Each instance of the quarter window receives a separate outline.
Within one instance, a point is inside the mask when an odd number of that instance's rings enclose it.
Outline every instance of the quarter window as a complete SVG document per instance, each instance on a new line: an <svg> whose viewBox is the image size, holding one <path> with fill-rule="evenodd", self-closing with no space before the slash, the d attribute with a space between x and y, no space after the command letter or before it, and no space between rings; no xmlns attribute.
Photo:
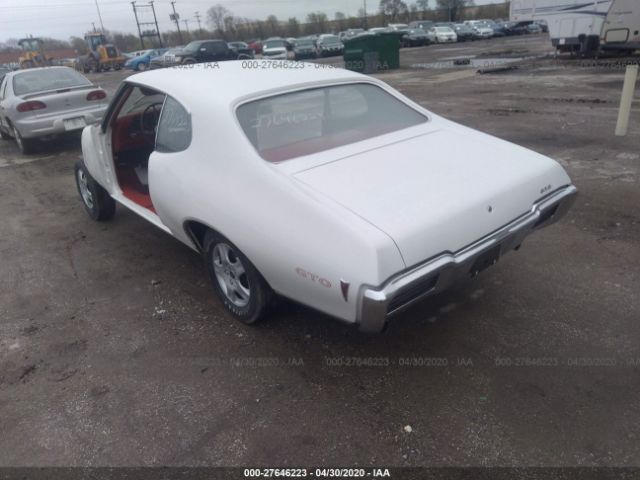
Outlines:
<svg viewBox="0 0 640 480"><path fill-rule="evenodd" d="M167 96L158 125L156 143L156 150L159 152L170 153L179 152L187 149L191 142L192 132L190 115L181 104L171 97Z"/></svg>

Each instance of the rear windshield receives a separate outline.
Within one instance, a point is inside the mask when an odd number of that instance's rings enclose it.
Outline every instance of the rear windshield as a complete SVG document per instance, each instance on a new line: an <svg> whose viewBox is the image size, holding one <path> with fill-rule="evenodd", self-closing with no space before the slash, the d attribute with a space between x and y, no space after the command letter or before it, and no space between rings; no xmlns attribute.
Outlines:
<svg viewBox="0 0 640 480"><path fill-rule="evenodd" d="M339 38L336 36L328 36L320 39L321 42L324 43L330 44L331 43L337 43L339 42Z"/></svg>
<svg viewBox="0 0 640 480"><path fill-rule="evenodd" d="M283 40L270 40L272 41L267 41L264 43L264 47L269 48L273 48L284 47L285 45Z"/></svg>
<svg viewBox="0 0 640 480"><path fill-rule="evenodd" d="M13 88L15 96L44 91L55 90L78 86L91 85L91 82L81 74L69 68L55 68L51 69L46 69L26 71L20 73L14 76L13 81Z"/></svg>
<svg viewBox="0 0 640 480"><path fill-rule="evenodd" d="M237 110L237 116L243 130L262 158L271 162L279 162L349 144L427 122L427 118L377 86L362 83L312 89L265 98L241 105Z"/></svg>

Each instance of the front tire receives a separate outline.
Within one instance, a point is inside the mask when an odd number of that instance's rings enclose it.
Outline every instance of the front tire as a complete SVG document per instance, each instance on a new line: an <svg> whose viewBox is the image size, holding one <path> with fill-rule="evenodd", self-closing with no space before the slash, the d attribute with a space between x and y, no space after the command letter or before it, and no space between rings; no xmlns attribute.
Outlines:
<svg viewBox="0 0 640 480"><path fill-rule="evenodd" d="M98 184L90 175L82 161L77 161L74 168L76 184L77 188L86 211L91 218L96 221L105 221L110 219L114 216L116 207L116 202L103 187Z"/></svg>
<svg viewBox="0 0 640 480"><path fill-rule="evenodd" d="M203 248L203 255L207 271L212 282L216 293L227 311L237 319L246 324L253 324L260 320L266 311L271 297L271 289L254 266L242 252L228 240L210 230L205 236Z"/></svg>

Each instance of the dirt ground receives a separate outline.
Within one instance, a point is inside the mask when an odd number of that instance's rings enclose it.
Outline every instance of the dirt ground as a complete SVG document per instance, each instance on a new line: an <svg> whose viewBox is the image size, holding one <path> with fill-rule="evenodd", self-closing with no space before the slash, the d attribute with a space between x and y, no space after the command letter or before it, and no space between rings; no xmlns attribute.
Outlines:
<svg viewBox="0 0 640 480"><path fill-rule="evenodd" d="M35 156L21 156L12 142L0 143L0 466L264 465L505 466L640 466L640 277L640 104L635 103L628 137L613 136L624 71L616 59L605 59L606 67L575 59L538 58L551 49L544 35L402 50L402 70L378 75L432 112L554 157L565 166L581 194L565 220L530 237L521 248L478 277L416 307L394 321L384 335L370 336L301 306L285 302L261 325L247 328L226 315L213 294L198 255L122 207L110 223L94 224L84 212L74 185L72 167L80 153L77 137L48 143ZM491 75L477 75L477 67L448 65L452 58L470 56L488 60L518 58L518 69ZM93 78L113 93L124 73L99 74ZM368 359L384 359L388 366L361 366Z"/></svg>

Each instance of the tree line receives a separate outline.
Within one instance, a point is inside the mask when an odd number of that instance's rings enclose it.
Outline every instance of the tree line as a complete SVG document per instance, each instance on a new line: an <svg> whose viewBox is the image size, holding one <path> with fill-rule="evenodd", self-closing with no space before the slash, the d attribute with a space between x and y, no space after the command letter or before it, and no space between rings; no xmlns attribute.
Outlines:
<svg viewBox="0 0 640 480"><path fill-rule="evenodd" d="M415 20L450 21L459 21L476 18L506 18L509 14L509 3L474 6L474 0L436 0L435 8L431 8L429 0L417 0L413 3L407 3L403 0L380 0L377 10L366 14L361 8L355 17L338 11L330 18L324 11L310 12L302 23L295 16L282 20L271 14L265 20L254 20L236 16L228 9L221 5L214 5L207 10L207 28L186 30L182 29L180 33L176 30L162 32L163 46L170 47L188 43L193 40L216 38L245 41L273 37L296 37L324 33L336 33L351 28L364 28L383 27L390 23L408 23ZM142 49L139 37L132 33L104 32L112 43L120 50L126 52ZM80 54L85 53L87 48L85 39L73 35L68 41L44 38L46 50L70 48ZM0 52L9 52L19 50L16 39L10 39L0 45ZM160 46L156 38L146 36L144 48L156 48Z"/></svg>

